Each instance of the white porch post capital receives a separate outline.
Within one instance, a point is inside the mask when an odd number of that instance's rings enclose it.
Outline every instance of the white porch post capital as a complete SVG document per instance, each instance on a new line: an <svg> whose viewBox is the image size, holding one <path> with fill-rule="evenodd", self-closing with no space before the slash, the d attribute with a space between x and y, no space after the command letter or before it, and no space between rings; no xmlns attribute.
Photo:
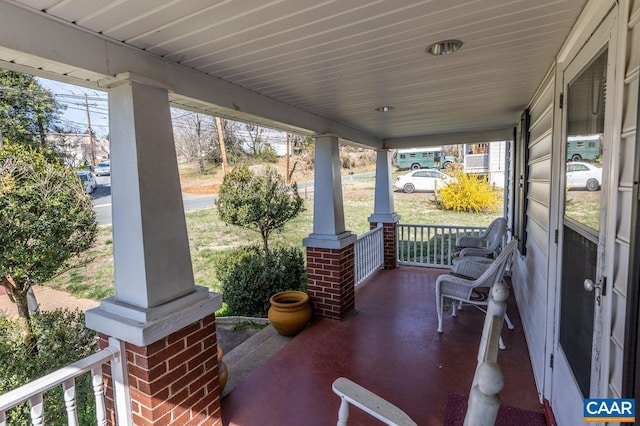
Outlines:
<svg viewBox="0 0 640 426"><path fill-rule="evenodd" d="M313 233L303 240L303 246L310 247L339 249L355 242L356 236L345 229L342 188L341 180L338 137L334 135L316 135L314 186L314 200Z"/></svg>
<svg viewBox="0 0 640 426"><path fill-rule="evenodd" d="M376 150L376 167L375 186L374 213L368 217L369 223L399 223L400 217L395 211L394 205L392 173L391 158L391 152L387 149Z"/></svg>
<svg viewBox="0 0 640 426"><path fill-rule="evenodd" d="M215 312L221 305L220 295L210 294L206 288L195 286L191 261L171 120L167 88L157 82L139 77L126 79L123 75L109 90L109 104L114 263L115 275L115 297L103 300L99 307L87 312L86 321L89 327L106 334L139 346L147 345Z"/></svg>

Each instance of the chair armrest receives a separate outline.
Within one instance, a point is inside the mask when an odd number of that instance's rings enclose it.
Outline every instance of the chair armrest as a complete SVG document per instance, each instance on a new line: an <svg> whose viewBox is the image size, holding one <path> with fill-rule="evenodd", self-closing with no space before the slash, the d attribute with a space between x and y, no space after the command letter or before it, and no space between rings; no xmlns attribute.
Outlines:
<svg viewBox="0 0 640 426"><path fill-rule="evenodd" d="M436 285L440 285L443 283L448 283L456 285L467 288L472 288L476 287L476 279L471 277L473 275L463 272L473 272L471 271L458 272L454 271L454 274L445 274L439 275L436 281ZM463 278L461 277L466 275L470 279Z"/></svg>
<svg viewBox="0 0 640 426"><path fill-rule="evenodd" d="M492 255L493 253L492 249L482 248L469 247L462 249L459 254L459 257L474 256L485 256Z"/></svg>
<svg viewBox="0 0 640 426"><path fill-rule="evenodd" d="M340 377L333 382L332 389L341 399L359 408L388 425L408 425L406 426L416 425L409 416L396 406L370 391L346 378Z"/></svg>
<svg viewBox="0 0 640 426"><path fill-rule="evenodd" d="M481 262L476 261L475 258L463 258L458 261L454 264L453 273L465 276L472 277L472 280L474 280L481 276L491 265L491 263Z"/></svg>
<svg viewBox="0 0 640 426"><path fill-rule="evenodd" d="M469 247L480 247L482 243L483 240L484 239L478 236L461 236L456 239L456 246Z"/></svg>
<svg viewBox="0 0 640 426"><path fill-rule="evenodd" d="M485 256L472 256L468 255L463 257L456 261L459 262L463 260L466 261L472 261L478 263L482 263L488 266L492 264L495 260L495 259Z"/></svg>

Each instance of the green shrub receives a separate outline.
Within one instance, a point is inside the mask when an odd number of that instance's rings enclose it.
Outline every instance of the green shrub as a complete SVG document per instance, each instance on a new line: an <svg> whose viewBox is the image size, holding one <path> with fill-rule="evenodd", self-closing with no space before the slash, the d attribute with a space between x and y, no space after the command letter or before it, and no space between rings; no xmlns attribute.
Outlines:
<svg viewBox="0 0 640 426"><path fill-rule="evenodd" d="M257 156L257 158L265 162L270 163L276 163L277 161L277 153L275 149L271 146L269 145L265 145L259 152Z"/></svg>
<svg viewBox="0 0 640 426"><path fill-rule="evenodd" d="M223 299L228 305L227 314L244 316L265 317L269 308L269 297L278 292L288 290L306 290L306 273L302 251L298 248L278 248L271 250L268 256L264 256L264 252L260 247L254 246L237 249L220 255L216 259L216 274L221 284Z"/></svg>
<svg viewBox="0 0 640 426"><path fill-rule="evenodd" d="M457 171L452 174L455 180L440 190L441 202L441 206L446 210L470 212L480 212L490 210L495 208L498 202L498 197L495 191L489 183L486 178L479 178L472 174L468 174L462 171Z"/></svg>
<svg viewBox="0 0 640 426"><path fill-rule="evenodd" d="M33 315L32 320L36 338L37 352L33 355L25 346L21 337L19 324L16 319L0 316L0 395L5 393L64 366L79 360L97 351L96 334L84 326L84 313L79 311L57 310ZM76 396L79 424L95 424L95 404L90 374L85 374L76 379ZM44 393L45 415L45 425L67 425L66 411L61 386ZM7 412L8 423L12 425L31 425L28 403L25 403Z"/></svg>

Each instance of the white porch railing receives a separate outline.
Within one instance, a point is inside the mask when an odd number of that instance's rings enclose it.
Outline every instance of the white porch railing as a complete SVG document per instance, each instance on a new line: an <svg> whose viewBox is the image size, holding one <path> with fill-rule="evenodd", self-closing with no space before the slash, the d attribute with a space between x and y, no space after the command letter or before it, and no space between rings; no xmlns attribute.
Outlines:
<svg viewBox="0 0 640 426"><path fill-rule="evenodd" d="M43 397L44 393L58 386L62 386L64 401L66 407L68 425L73 426L79 425L78 420L76 398L75 379L90 371L96 404L96 415L97 425L106 425L107 421L103 385L102 365L110 362L116 410L117 424L121 426L132 425L128 378L126 364L126 355L124 351L124 344L114 338L110 338L108 347L96 353L0 396L0 426L7 426L6 415L7 411L25 402L29 402L32 425L44 425L44 408Z"/></svg>
<svg viewBox="0 0 640 426"><path fill-rule="evenodd" d="M440 268L450 268L452 265L452 258L454 253L455 243L458 236L467 235L480 235L487 227L432 225L398 224L398 233L397 256L399 264Z"/></svg>
<svg viewBox="0 0 640 426"><path fill-rule="evenodd" d="M384 262L383 226L380 222L377 227L358 237L354 247L355 265L355 285L357 286L376 270L382 267Z"/></svg>

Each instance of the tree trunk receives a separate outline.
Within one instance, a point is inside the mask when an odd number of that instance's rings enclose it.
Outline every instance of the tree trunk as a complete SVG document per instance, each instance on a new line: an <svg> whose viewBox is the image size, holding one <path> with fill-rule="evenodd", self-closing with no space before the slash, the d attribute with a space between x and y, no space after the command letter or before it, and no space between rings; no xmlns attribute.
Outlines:
<svg viewBox="0 0 640 426"><path fill-rule="evenodd" d="M269 257L268 237L268 233L264 231L261 231L261 235L263 240L263 244L265 257Z"/></svg>
<svg viewBox="0 0 640 426"><path fill-rule="evenodd" d="M7 291L9 297L16 305L18 311L19 323L23 340L29 354L33 355L37 354L36 337L33 331L31 320L31 314L29 309L28 292L31 287L29 284L16 284L14 280L9 276L0 278L1 284Z"/></svg>
<svg viewBox="0 0 640 426"><path fill-rule="evenodd" d="M24 344L28 349L29 354L33 355L37 354L36 337L33 331L31 320L31 316L28 305L27 291L17 291L12 294L18 310L20 328Z"/></svg>

